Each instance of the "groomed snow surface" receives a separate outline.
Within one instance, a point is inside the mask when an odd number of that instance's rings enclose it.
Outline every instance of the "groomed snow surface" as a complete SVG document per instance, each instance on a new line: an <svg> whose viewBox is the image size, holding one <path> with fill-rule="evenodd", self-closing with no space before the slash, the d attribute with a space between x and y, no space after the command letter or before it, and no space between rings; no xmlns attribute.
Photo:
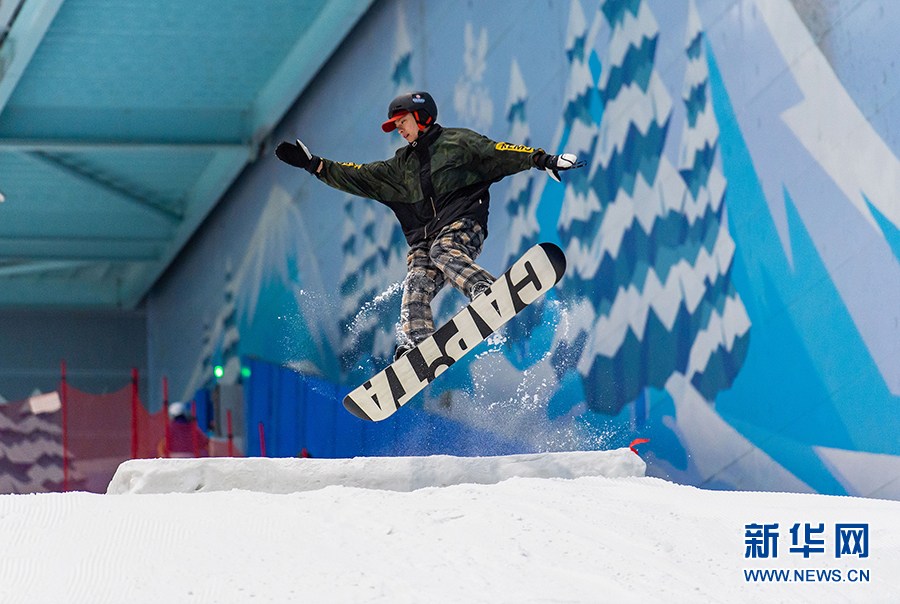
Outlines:
<svg viewBox="0 0 900 604"><path fill-rule="evenodd" d="M106 495L82 493L0 496L0 603L190 603L213 602L541 603L840 602L900 602L900 502L812 495L708 491L644 477L645 464L628 449L604 451L484 458L245 459L131 461L121 466ZM747 558L747 524L778 524L777 558ZM836 524L868 524L868 556L834 554ZM800 545L804 545L804 524L823 525L824 553L791 553L791 527L800 522ZM787 583L745 578L750 569L787 572Z"/></svg>

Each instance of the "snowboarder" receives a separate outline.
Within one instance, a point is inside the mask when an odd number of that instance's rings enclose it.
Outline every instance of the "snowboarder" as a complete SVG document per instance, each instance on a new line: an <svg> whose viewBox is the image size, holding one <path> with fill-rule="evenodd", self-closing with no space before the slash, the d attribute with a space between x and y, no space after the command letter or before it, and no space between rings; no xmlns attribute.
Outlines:
<svg viewBox="0 0 900 604"><path fill-rule="evenodd" d="M584 166L573 154L552 155L530 147L496 142L469 129L441 127L437 122L437 106L428 92L413 92L398 96L388 106L388 120L381 126L384 132L398 131L409 145L398 150L392 159L360 165L336 162L314 156L302 142L281 142L274 152L286 164L305 169L327 185L342 191L381 202L395 213L410 247L401 305L401 335L395 354L396 360L435 332L431 302L447 281L471 300L488 288L495 278L474 262L481 251L487 232L490 185L506 176L532 168L544 169L559 182L559 171Z"/></svg>

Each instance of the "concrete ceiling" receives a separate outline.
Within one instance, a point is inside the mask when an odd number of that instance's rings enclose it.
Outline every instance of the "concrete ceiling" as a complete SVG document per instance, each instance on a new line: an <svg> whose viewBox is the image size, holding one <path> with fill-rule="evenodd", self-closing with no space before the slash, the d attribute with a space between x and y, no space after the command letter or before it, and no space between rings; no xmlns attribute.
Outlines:
<svg viewBox="0 0 900 604"><path fill-rule="evenodd" d="M0 92L0 261L0 307L136 307L248 162L255 160L268 135L371 4L371 0L0 0Z"/></svg>

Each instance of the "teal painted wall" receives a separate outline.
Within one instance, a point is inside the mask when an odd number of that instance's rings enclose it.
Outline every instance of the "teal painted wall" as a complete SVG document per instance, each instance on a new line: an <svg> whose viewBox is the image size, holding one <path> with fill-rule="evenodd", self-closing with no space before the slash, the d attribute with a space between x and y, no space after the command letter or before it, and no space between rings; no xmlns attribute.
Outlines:
<svg viewBox="0 0 900 604"><path fill-rule="evenodd" d="M147 320L144 311L70 310L26 310L6 309L0 312L0 396L9 401L19 401L31 396L36 389L44 393L58 390L61 380L61 361L66 361L68 380L73 387L92 394L106 394L131 386L133 367L139 370L139 396L147 401Z"/></svg>

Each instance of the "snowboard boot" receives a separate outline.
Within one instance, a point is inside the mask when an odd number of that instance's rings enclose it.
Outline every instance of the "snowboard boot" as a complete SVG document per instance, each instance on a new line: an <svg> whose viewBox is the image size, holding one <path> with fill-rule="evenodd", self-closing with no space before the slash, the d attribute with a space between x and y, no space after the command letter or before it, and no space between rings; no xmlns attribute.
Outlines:
<svg viewBox="0 0 900 604"><path fill-rule="evenodd" d="M470 290L470 300L473 300L480 295L490 288L492 282L486 281L481 281L474 284Z"/></svg>
<svg viewBox="0 0 900 604"><path fill-rule="evenodd" d="M395 347L394 362L398 360L407 353L412 350L412 346L405 344L399 344Z"/></svg>

